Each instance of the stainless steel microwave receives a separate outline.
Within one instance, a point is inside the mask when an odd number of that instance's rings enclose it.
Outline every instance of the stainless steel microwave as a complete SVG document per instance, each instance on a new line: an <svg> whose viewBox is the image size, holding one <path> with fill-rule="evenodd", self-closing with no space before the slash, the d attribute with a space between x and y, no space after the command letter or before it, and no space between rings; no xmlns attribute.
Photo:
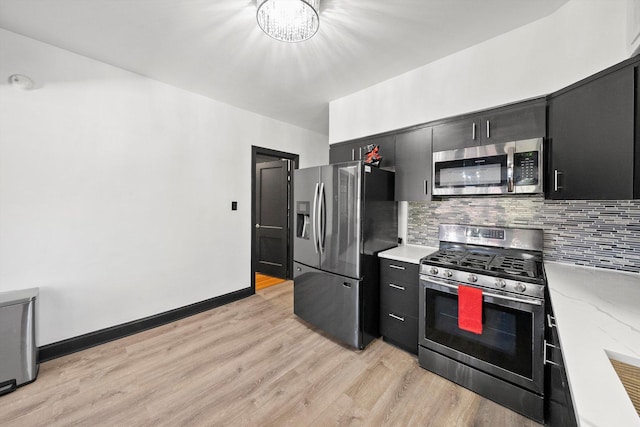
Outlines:
<svg viewBox="0 0 640 427"><path fill-rule="evenodd" d="M460 149L443 151L433 153L433 195L471 195L494 194L534 194L543 192L543 138L531 139L495 144L477 146Z"/></svg>

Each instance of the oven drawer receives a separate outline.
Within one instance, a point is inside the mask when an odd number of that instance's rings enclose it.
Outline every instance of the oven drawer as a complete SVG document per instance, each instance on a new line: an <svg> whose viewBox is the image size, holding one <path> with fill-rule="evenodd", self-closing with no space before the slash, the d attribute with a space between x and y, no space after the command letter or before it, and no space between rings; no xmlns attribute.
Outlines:
<svg viewBox="0 0 640 427"><path fill-rule="evenodd" d="M394 311L387 307L383 306L381 308L380 331L385 340L413 354L417 354L418 346L418 321L417 317L407 315L397 311Z"/></svg>
<svg viewBox="0 0 640 427"><path fill-rule="evenodd" d="M385 306L391 310L409 315L417 318L419 305L418 301L419 295L419 284L417 278L415 283L401 282L403 281L386 280L383 274L380 285L380 300L381 306Z"/></svg>
<svg viewBox="0 0 640 427"><path fill-rule="evenodd" d="M410 263L381 258L380 263L381 279L387 281L409 283L416 283L419 279L419 265Z"/></svg>

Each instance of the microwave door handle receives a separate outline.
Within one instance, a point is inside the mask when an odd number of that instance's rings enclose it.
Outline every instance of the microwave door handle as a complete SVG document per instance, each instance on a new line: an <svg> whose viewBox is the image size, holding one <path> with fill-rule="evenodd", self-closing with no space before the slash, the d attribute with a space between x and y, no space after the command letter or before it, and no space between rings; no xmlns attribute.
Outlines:
<svg viewBox="0 0 640 427"><path fill-rule="evenodd" d="M513 175L514 171L514 148L509 146L507 157L507 192L512 193L514 192L514 179Z"/></svg>

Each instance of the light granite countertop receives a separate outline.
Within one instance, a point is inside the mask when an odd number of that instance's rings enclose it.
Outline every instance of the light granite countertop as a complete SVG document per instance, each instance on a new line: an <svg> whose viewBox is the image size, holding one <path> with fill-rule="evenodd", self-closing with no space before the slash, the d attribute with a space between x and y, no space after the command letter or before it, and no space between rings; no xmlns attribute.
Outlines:
<svg viewBox="0 0 640 427"><path fill-rule="evenodd" d="M583 427L640 426L640 419L609 360L610 357L640 367L640 275L603 269L570 265L552 262L544 262L550 295L565 363L568 380L579 425Z"/></svg>
<svg viewBox="0 0 640 427"><path fill-rule="evenodd" d="M411 245L405 244L379 253L378 256L384 258L415 264L419 264L420 259L438 250L438 248L416 245Z"/></svg>

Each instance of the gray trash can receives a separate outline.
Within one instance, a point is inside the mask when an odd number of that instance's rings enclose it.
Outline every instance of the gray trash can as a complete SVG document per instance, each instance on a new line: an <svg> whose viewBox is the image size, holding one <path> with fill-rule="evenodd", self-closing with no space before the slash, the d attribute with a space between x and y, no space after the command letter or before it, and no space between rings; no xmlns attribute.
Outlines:
<svg viewBox="0 0 640 427"><path fill-rule="evenodd" d="M36 341L35 308L35 301L38 294L38 288L31 288L22 290L6 292L0 292L0 395L8 393L23 385L35 381L39 368Z"/></svg>

